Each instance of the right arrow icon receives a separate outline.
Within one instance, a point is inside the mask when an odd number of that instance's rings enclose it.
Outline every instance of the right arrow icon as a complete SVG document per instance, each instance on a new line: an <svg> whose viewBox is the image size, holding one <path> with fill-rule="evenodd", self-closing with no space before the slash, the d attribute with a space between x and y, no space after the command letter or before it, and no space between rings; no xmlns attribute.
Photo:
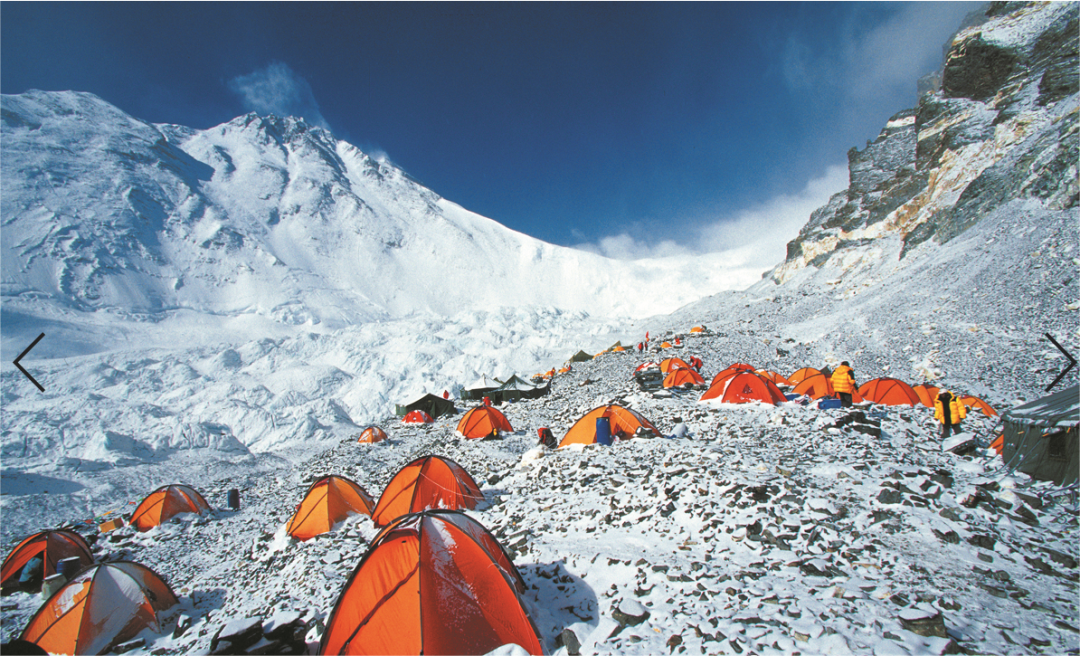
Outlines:
<svg viewBox="0 0 1080 656"><path fill-rule="evenodd" d="M1043 391L1048 392L1077 364L1077 362L1070 353L1065 350L1049 333L1044 333L1045 335L1068 359L1070 363L1048 387Z"/></svg>

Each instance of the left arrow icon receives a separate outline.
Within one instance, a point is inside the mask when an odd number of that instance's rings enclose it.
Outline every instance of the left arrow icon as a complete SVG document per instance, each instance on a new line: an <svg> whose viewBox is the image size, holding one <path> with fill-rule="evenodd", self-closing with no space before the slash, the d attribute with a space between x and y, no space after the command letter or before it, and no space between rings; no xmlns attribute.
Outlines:
<svg viewBox="0 0 1080 656"><path fill-rule="evenodd" d="M21 366L20 361L45 335L45 333L41 333L13 362L16 367L42 392L45 391L43 386L25 369Z"/></svg>

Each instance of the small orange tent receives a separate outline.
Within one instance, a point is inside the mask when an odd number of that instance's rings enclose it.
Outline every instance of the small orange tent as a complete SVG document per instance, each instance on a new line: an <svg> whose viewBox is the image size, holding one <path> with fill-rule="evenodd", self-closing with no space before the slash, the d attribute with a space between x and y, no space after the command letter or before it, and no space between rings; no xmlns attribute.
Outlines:
<svg viewBox="0 0 1080 656"><path fill-rule="evenodd" d="M692 369L692 367L683 360L679 358L670 358L662 360L660 364L660 368L663 373L668 374L673 369Z"/></svg>
<svg viewBox="0 0 1080 656"><path fill-rule="evenodd" d="M925 383L923 383L912 388L918 396L921 403L927 407L933 408L935 400L939 392L939 388Z"/></svg>
<svg viewBox="0 0 1080 656"><path fill-rule="evenodd" d="M977 397L964 395L966 396L961 396L960 400L965 406L972 407L979 409L987 416L991 417L998 416L998 414L991 406L981 399Z"/></svg>
<svg viewBox="0 0 1080 656"><path fill-rule="evenodd" d="M905 382L892 378L876 378L865 383L859 387L859 394L867 400L880 405L906 405L915 406L921 404L918 394Z"/></svg>
<svg viewBox="0 0 1080 656"><path fill-rule="evenodd" d="M1004 433L1000 433L996 439L992 441L989 448L994 450L998 455L1002 454L1004 446Z"/></svg>
<svg viewBox="0 0 1080 656"><path fill-rule="evenodd" d="M162 630L160 614L178 603L175 593L158 575L145 566L133 562L117 561L93 566L84 570L49 598L31 619L20 638L33 643L50 653L67 654L102 654L131 639L145 629Z"/></svg>
<svg viewBox="0 0 1080 656"><path fill-rule="evenodd" d="M660 348L672 348L672 344L668 341L665 341L660 344Z"/></svg>
<svg viewBox="0 0 1080 656"><path fill-rule="evenodd" d="M787 377L791 384L797 385L810 376L821 375L821 371L817 369L808 367L804 367L796 371L791 375Z"/></svg>
<svg viewBox="0 0 1080 656"><path fill-rule="evenodd" d="M79 557L80 568L94 564L94 559L90 547L83 537L73 531L60 529L43 531L30 536L19 543L5 559L0 570L0 584L4 592L12 591L18 588L20 575L23 569L35 556L42 555L42 571L36 573L35 579L38 584L49 576L57 573L57 564L62 560L73 557Z"/></svg>
<svg viewBox="0 0 1080 656"><path fill-rule="evenodd" d="M756 373L764 378L769 380L779 387L780 386L792 386L793 384L788 379L776 372L770 370L766 370L757 370Z"/></svg>
<svg viewBox="0 0 1080 656"><path fill-rule="evenodd" d="M318 535L329 532L335 524L353 514L371 514L375 502L364 489L353 481L337 476L326 476L313 483L288 523L287 532L293 537L301 541L306 541Z"/></svg>
<svg viewBox="0 0 1080 656"><path fill-rule="evenodd" d="M531 654L543 654L541 639L520 598L525 584L497 540L479 523L460 512L430 511L401 517L381 532L348 580L327 621L318 653L324 654L484 654L511 642Z"/></svg>
<svg viewBox="0 0 1080 656"><path fill-rule="evenodd" d="M691 334L692 333L703 333L704 331L703 327L701 326L695 326L690 329Z"/></svg>
<svg viewBox="0 0 1080 656"><path fill-rule="evenodd" d="M211 508L201 494L189 486L176 484L164 486L154 491L141 502L135 510L129 523L137 528L140 532L144 532L165 522L178 514L187 513L201 514Z"/></svg>
<svg viewBox="0 0 1080 656"><path fill-rule="evenodd" d="M441 508L455 510L464 508L473 509L484 497L477 484L465 469L452 460L432 455L417 459L406 465L393 477L384 490L372 514L372 518L376 527L385 526L400 516L428 509Z"/></svg>
<svg viewBox="0 0 1080 656"><path fill-rule="evenodd" d="M608 418L612 437L631 437L642 427L657 436L661 435L660 431L650 422L636 411L613 404L598 407L587 413L574 424L559 443L560 448L574 443L587 444L596 444L596 419L603 417Z"/></svg>
<svg viewBox="0 0 1080 656"><path fill-rule="evenodd" d="M713 385L701 396L701 401L717 399L724 403L747 403L753 401L758 401L774 405L786 401L783 394L775 384L751 371L742 371L724 379Z"/></svg>
<svg viewBox="0 0 1080 656"><path fill-rule="evenodd" d="M361 432L357 443L376 443L388 439L387 433L377 426L369 426Z"/></svg>
<svg viewBox="0 0 1080 656"><path fill-rule="evenodd" d="M693 369L678 368L672 370L664 379L663 384L663 388L682 387L689 384L693 386L705 384L704 378Z"/></svg>
<svg viewBox="0 0 1080 656"><path fill-rule="evenodd" d="M412 424L418 424L433 423L433 420L431 416L422 410L417 409L409 412L402 419L403 423Z"/></svg>
<svg viewBox="0 0 1080 656"><path fill-rule="evenodd" d="M474 439L487 437L497 430L501 432L513 432L513 429L506 417L498 410L489 406L481 406L469 410L460 421L456 429L457 433L467 438Z"/></svg>

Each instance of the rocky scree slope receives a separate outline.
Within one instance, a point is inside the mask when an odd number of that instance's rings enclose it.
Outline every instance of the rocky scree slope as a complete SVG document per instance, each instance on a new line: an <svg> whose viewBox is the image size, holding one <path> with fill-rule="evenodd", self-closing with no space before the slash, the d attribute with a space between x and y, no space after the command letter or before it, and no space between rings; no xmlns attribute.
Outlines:
<svg viewBox="0 0 1080 656"><path fill-rule="evenodd" d="M1021 398L1035 398L1068 362L1042 335L1049 333L1074 353L1080 351L1077 316L1080 227L1078 204L1078 5L1074 3L994 3L983 23L961 30L951 43L938 90L923 95L917 108L895 114L872 144L849 153L850 186L817 211L788 248L788 258L745 292L725 293L678 310L663 326L674 331L691 322L713 323L727 332L749 331L774 348L776 356L821 363L849 359L860 370L887 371L912 383L933 380L986 392L1012 390ZM1062 385L1079 380L1075 370Z"/></svg>

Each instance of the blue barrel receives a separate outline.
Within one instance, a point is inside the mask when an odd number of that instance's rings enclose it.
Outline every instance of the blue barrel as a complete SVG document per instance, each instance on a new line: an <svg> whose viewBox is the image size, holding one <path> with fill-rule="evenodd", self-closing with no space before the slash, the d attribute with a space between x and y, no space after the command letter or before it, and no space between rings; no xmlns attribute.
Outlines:
<svg viewBox="0 0 1080 656"><path fill-rule="evenodd" d="M82 567L81 559L78 557L71 557L60 560L57 564L57 573L62 575L65 580L70 580Z"/></svg>
<svg viewBox="0 0 1080 656"><path fill-rule="evenodd" d="M612 439L609 417L601 417L596 419L596 427L595 431L596 435L596 443L604 445L612 445Z"/></svg>
<svg viewBox="0 0 1080 656"><path fill-rule="evenodd" d="M240 510L240 504L239 489L230 489L228 492L228 508L232 510Z"/></svg>

